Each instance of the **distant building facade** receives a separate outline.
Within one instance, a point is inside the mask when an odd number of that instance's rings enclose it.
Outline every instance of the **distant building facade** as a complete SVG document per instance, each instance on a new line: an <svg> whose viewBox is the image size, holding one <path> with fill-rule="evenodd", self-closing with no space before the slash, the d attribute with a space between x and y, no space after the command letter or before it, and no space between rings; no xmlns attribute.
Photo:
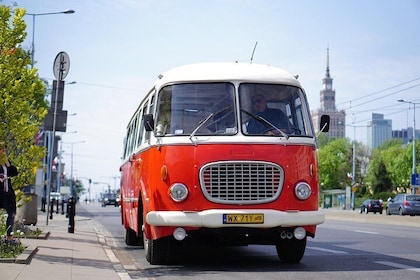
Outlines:
<svg viewBox="0 0 420 280"><path fill-rule="evenodd" d="M392 133L392 138L401 139L403 142L403 144L407 144L412 142L413 136L413 128L411 127L406 128L408 129L397 130L393 130ZM420 130L416 129L415 134L416 141L419 140L420 140Z"/></svg>
<svg viewBox="0 0 420 280"><path fill-rule="evenodd" d="M320 108L312 112L312 121L314 125L316 134L320 129L320 120L322 115L330 115L330 126L329 131L327 134L329 138L345 138L345 120L346 114L344 110L337 111L336 106L336 93L333 87L333 80L330 75L329 60L329 50L327 47L327 63L326 72L325 76L322 81L322 88L320 92Z"/></svg>
<svg viewBox="0 0 420 280"><path fill-rule="evenodd" d="M370 151L376 148L384 142L392 138L392 120L388 119L384 119L384 115L377 113L372 113L372 120L368 122L367 129L367 145Z"/></svg>

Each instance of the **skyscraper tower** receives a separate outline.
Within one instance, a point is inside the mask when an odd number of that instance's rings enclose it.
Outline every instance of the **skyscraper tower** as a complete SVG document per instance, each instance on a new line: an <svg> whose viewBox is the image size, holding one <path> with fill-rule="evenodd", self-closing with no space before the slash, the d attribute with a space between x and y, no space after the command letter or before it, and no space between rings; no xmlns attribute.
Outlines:
<svg viewBox="0 0 420 280"><path fill-rule="evenodd" d="M329 52L329 48L327 48L327 61L326 72L325 76L322 80L322 88L320 92L320 108L312 112L312 118L316 134L319 130L320 119L322 115L330 115L330 128L328 134L330 138L345 138L345 120L346 114L344 110L338 111L336 108L336 93L333 87L333 80L330 74Z"/></svg>

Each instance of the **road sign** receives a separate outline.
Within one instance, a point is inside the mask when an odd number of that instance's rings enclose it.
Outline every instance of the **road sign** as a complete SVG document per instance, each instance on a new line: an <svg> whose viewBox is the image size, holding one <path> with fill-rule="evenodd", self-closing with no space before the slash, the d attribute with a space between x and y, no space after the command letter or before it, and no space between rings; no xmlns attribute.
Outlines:
<svg viewBox="0 0 420 280"><path fill-rule="evenodd" d="M44 130L47 131L53 131L53 128L55 128L54 132L55 131L66 132L67 120L67 111L63 111L65 110L55 112L55 117L54 114L54 110L50 109L44 120ZM55 121L55 127L54 124L54 119Z"/></svg>
<svg viewBox="0 0 420 280"><path fill-rule="evenodd" d="M64 79L67 75L70 67L70 60L68 54L63 51L58 53L54 61L53 70L55 78L60 81Z"/></svg>
<svg viewBox="0 0 420 280"><path fill-rule="evenodd" d="M412 174L411 179L411 185L414 186L419 186L419 174Z"/></svg>
<svg viewBox="0 0 420 280"><path fill-rule="evenodd" d="M360 183L356 183L352 185L352 192L356 192L358 190L359 184Z"/></svg>
<svg viewBox="0 0 420 280"><path fill-rule="evenodd" d="M61 81L53 80L53 83L52 92L58 94L52 94L51 97L51 109L54 110L54 108L57 104L57 111L59 112L63 110L63 106L64 90L64 86L65 82L63 81ZM58 87L57 89L57 85L58 83Z"/></svg>

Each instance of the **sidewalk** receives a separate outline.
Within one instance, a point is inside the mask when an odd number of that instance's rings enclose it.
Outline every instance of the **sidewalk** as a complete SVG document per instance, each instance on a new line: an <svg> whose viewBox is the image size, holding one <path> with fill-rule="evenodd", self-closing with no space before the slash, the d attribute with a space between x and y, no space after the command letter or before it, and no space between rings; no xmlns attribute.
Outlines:
<svg viewBox="0 0 420 280"><path fill-rule="evenodd" d="M361 214L359 209L353 210L329 209L321 209L325 214L326 220L335 220L366 223L375 224L391 225L395 226L416 227L420 227L420 216L412 216L386 215L385 210L384 210L382 215L380 214L368 213L370 214Z"/></svg>
<svg viewBox="0 0 420 280"><path fill-rule="evenodd" d="M89 214L79 202L76 206L75 227L74 233L68 233L68 220L65 215L54 213L53 219L49 219L47 224L46 213L38 210L38 218L37 227L43 229L43 234L48 235L46 239L23 239L22 242L29 249L14 262L4 260L0 260L0 279L9 280L44 280L49 279L72 280L90 280L97 279L106 280L121 279L125 277L117 272L118 262L110 249L106 246L97 223L91 219Z"/></svg>

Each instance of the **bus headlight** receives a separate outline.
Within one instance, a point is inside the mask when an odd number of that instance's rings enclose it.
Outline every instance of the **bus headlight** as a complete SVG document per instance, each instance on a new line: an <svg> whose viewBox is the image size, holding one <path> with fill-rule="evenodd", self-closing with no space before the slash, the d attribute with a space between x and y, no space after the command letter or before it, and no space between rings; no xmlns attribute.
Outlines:
<svg viewBox="0 0 420 280"><path fill-rule="evenodd" d="M184 184L180 183L176 183L172 185L169 190L171 198L175 201L178 202L184 201L187 198L188 194L188 190L186 186Z"/></svg>
<svg viewBox="0 0 420 280"><path fill-rule="evenodd" d="M303 200L305 200L309 198L311 194L312 191L310 186L306 183L304 182L300 182L296 185L295 189L295 193L298 199Z"/></svg>

